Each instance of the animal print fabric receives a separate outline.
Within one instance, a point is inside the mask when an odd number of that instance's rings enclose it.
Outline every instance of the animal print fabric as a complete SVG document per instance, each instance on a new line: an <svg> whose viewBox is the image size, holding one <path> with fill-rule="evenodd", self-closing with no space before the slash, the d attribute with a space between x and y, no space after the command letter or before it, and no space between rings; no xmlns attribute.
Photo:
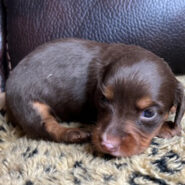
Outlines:
<svg viewBox="0 0 185 185"><path fill-rule="evenodd" d="M67 144L32 140L27 138L22 132L20 128L14 126L10 123L6 123L6 116L0 115L0 185L81 185L185 185L185 116L182 122L182 135L168 139L154 138L150 146L143 154L130 157L131 158L116 158L105 155L95 153L92 149L92 144ZM183 83L185 86L185 76L178 77ZM68 126L78 126L79 124L72 123L70 124L62 123Z"/></svg>

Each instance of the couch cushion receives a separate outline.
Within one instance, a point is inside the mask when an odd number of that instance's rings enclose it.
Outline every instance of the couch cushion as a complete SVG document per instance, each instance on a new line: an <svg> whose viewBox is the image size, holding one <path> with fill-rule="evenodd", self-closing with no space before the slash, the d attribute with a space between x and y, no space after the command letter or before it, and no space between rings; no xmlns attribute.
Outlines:
<svg viewBox="0 0 185 185"><path fill-rule="evenodd" d="M52 0L6 0L5 3L7 10L7 26L9 50L11 61L13 67L27 54L37 46L47 41L58 38L69 37L74 37L83 38L105 42L122 42L130 44L137 44L152 51L166 60L173 69L174 72L185 72L185 22L185 0L179 0L175 1L167 0L142 0L138 1L132 0L111 0L107 1L103 0Z"/></svg>

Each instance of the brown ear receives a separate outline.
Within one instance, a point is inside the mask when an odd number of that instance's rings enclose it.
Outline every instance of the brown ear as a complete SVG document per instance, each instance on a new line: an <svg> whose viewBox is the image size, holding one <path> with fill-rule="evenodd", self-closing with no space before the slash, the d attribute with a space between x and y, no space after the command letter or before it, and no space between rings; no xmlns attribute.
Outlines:
<svg viewBox="0 0 185 185"><path fill-rule="evenodd" d="M185 110L185 98L184 89L181 83L179 82L178 81L177 87L175 93L175 98L174 105L176 108L176 113L174 121L175 126L180 126L180 123L184 114Z"/></svg>
<svg viewBox="0 0 185 185"><path fill-rule="evenodd" d="M181 128L180 123L184 114L185 110L185 100L184 89L181 83L179 82L177 82L177 87L175 91L175 96L173 108L175 107L175 117L174 122L170 121L166 121L162 126L157 136L165 138L169 138L174 136L176 135L180 135L181 131Z"/></svg>

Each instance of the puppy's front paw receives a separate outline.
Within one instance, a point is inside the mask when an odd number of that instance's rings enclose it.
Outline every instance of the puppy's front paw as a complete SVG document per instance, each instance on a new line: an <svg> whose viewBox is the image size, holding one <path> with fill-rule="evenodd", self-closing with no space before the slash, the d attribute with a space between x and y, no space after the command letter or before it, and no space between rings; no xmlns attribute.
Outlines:
<svg viewBox="0 0 185 185"><path fill-rule="evenodd" d="M181 135L181 131L180 126L174 125L175 124L171 121L166 121L161 128L157 136L159 137L166 138L170 138L176 135L180 136Z"/></svg>
<svg viewBox="0 0 185 185"><path fill-rule="evenodd" d="M91 136L91 133L87 130L80 128L69 128L64 132L62 137L64 142L69 143L81 143L89 141Z"/></svg>

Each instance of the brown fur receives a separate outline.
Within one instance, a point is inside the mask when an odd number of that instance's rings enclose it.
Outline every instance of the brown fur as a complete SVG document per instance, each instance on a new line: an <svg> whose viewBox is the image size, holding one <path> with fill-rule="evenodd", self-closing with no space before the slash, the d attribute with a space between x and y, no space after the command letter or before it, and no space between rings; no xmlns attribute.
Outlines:
<svg viewBox="0 0 185 185"><path fill-rule="evenodd" d="M171 137L180 133L180 122L185 110L185 100L182 85L177 81L168 65L163 60L152 53L144 49L137 46L120 44L107 44L75 39L67 39L65 40L57 40L39 47L22 60L11 73L6 85L6 98L7 108L14 118L14 121L21 125L25 132L35 138L42 138L60 142L75 143L88 141L91 137L94 148L98 151L116 156L129 156L143 152L148 146L154 136L167 137ZM90 131L80 128L66 128L58 123L57 118L59 118L63 121L79 121L85 123L90 123L94 126ZM166 122L170 110L174 110L176 114L174 122Z"/></svg>

